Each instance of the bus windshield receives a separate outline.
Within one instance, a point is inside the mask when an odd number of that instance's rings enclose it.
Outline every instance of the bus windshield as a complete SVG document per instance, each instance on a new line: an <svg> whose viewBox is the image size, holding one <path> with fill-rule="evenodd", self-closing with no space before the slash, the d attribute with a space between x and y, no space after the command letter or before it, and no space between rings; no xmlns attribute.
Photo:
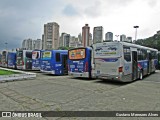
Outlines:
<svg viewBox="0 0 160 120"><path fill-rule="evenodd" d="M40 57L40 51L33 51L32 54L32 59L39 59Z"/></svg>
<svg viewBox="0 0 160 120"><path fill-rule="evenodd" d="M23 57L23 51L17 51L17 57Z"/></svg>
<svg viewBox="0 0 160 120"><path fill-rule="evenodd" d="M51 59L52 54L51 51L46 51L42 52L42 59Z"/></svg>
<svg viewBox="0 0 160 120"><path fill-rule="evenodd" d="M119 51L118 46L117 44L97 44L96 46L95 44L94 51L94 56L97 57L103 57L118 56L119 55Z"/></svg>
<svg viewBox="0 0 160 120"><path fill-rule="evenodd" d="M69 59L71 60L75 60L84 59L86 56L86 52L85 48L77 48L79 49L74 49L69 51Z"/></svg>

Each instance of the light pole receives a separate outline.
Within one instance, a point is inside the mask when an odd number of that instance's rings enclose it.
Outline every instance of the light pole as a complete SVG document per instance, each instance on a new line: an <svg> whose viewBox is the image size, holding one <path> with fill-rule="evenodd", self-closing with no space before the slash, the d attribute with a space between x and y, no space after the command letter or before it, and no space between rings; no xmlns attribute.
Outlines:
<svg viewBox="0 0 160 120"><path fill-rule="evenodd" d="M5 42L6 48L7 51L7 44L9 43Z"/></svg>
<svg viewBox="0 0 160 120"><path fill-rule="evenodd" d="M139 28L139 26L134 26L135 30L136 28L135 33L135 42L137 39L137 28Z"/></svg>
<svg viewBox="0 0 160 120"><path fill-rule="evenodd" d="M114 35L117 37L117 42L118 40L119 35Z"/></svg>

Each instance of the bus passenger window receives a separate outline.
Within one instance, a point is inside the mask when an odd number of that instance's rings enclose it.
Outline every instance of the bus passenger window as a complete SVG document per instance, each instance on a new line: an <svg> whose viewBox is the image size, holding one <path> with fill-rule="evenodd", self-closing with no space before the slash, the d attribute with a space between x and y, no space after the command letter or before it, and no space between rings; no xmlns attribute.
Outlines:
<svg viewBox="0 0 160 120"><path fill-rule="evenodd" d="M26 52L26 57L28 58L32 58L32 52Z"/></svg>
<svg viewBox="0 0 160 120"><path fill-rule="evenodd" d="M130 49L129 47L125 47L123 48L124 54L124 59L128 62L132 61L131 60L131 56Z"/></svg>
<svg viewBox="0 0 160 120"><path fill-rule="evenodd" d="M60 62L60 53L56 53L56 62Z"/></svg>

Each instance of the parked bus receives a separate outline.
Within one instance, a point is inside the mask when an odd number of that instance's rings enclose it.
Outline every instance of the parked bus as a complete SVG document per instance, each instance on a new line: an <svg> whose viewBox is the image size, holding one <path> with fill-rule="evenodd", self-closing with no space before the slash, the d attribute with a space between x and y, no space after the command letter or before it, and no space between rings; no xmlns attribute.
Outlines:
<svg viewBox="0 0 160 120"><path fill-rule="evenodd" d="M95 64L93 73L97 75L98 75L99 78L104 79L116 80L126 82L132 81L138 79L143 79L144 76L150 74L156 70L156 66L158 62L157 57L158 50L142 46L130 43L122 42L106 42L102 43L98 43L93 45L94 57L94 62Z"/></svg>
<svg viewBox="0 0 160 120"><path fill-rule="evenodd" d="M16 53L14 52L8 52L8 59L7 64L8 62L8 68L12 68L16 69Z"/></svg>
<svg viewBox="0 0 160 120"><path fill-rule="evenodd" d="M16 57L17 65L17 69L28 70L32 70L32 50L19 50L15 53L17 54Z"/></svg>
<svg viewBox="0 0 160 120"><path fill-rule="evenodd" d="M40 70L40 57L41 53L40 52L42 51L38 50L33 50L32 53L32 70Z"/></svg>
<svg viewBox="0 0 160 120"><path fill-rule="evenodd" d="M160 71L160 50L158 53L158 68Z"/></svg>
<svg viewBox="0 0 160 120"><path fill-rule="evenodd" d="M70 76L77 77L89 78L93 78L94 76L92 74L92 69L91 71L92 67L91 68L92 64L91 66L92 62L92 48L90 47L82 47L78 48L70 49L68 52L69 56L68 65L68 71Z"/></svg>
<svg viewBox="0 0 160 120"><path fill-rule="evenodd" d="M41 72L44 72L56 75L61 75L68 74L67 62L68 60L68 51L66 50L43 50L45 51L41 51L41 66L40 68Z"/></svg>
<svg viewBox="0 0 160 120"><path fill-rule="evenodd" d="M8 51L2 51L2 57L1 62L2 62L1 66L3 67L7 67L7 60L8 58L7 57Z"/></svg>

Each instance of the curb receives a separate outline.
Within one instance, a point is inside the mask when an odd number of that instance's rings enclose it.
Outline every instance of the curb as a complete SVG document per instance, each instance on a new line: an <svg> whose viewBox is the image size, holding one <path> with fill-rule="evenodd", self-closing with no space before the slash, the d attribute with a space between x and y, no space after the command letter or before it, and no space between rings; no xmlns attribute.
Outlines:
<svg viewBox="0 0 160 120"><path fill-rule="evenodd" d="M14 70L5 68L2 68L0 67L1 70L9 70L10 71L22 73L23 74L16 74L8 75L4 75L0 76L0 82L3 81L1 82L9 81L18 80L22 80L28 78L35 78L36 77L36 73L26 72L18 70Z"/></svg>

